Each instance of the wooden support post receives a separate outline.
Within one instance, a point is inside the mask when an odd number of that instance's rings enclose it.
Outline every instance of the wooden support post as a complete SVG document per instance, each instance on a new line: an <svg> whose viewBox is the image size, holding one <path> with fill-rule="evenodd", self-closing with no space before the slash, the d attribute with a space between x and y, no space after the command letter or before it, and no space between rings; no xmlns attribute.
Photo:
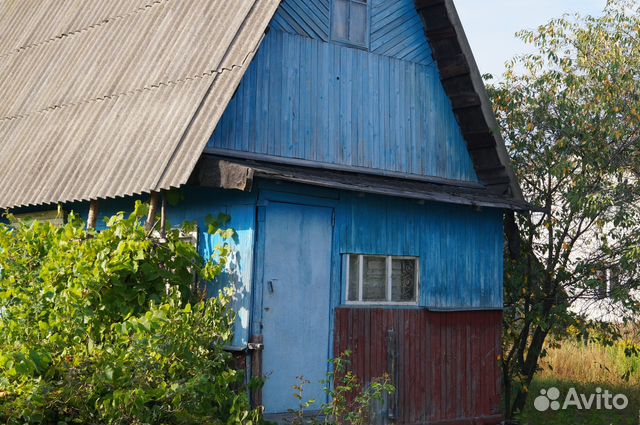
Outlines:
<svg viewBox="0 0 640 425"><path fill-rule="evenodd" d="M97 200L91 200L90 203L87 221L87 229L96 229L97 221L99 210L99 201Z"/></svg>
<svg viewBox="0 0 640 425"><path fill-rule="evenodd" d="M164 192L162 192L161 197L161 218L160 225L161 229L160 230L161 238L165 239L166 235L166 197Z"/></svg>
<svg viewBox="0 0 640 425"><path fill-rule="evenodd" d="M155 224L158 206L159 200L159 196L158 192L152 192L150 198L150 203L147 221L145 225L145 229L149 232L153 230Z"/></svg>
<svg viewBox="0 0 640 425"><path fill-rule="evenodd" d="M249 346L249 350L251 354L251 376L255 379L262 379L262 363L263 345L264 337L261 335L253 335L250 340ZM251 403L254 408L262 405L262 387L256 387L251 392Z"/></svg>

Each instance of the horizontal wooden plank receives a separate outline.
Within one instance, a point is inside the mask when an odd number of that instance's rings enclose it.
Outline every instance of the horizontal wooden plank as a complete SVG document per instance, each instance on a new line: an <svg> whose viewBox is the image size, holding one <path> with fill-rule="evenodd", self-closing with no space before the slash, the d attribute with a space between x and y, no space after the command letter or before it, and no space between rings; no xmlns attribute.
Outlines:
<svg viewBox="0 0 640 425"><path fill-rule="evenodd" d="M474 92L472 93L463 93L457 94L450 96L451 102L454 110L463 109L471 107L477 107L481 106L481 101L478 95Z"/></svg>
<svg viewBox="0 0 640 425"><path fill-rule="evenodd" d="M427 30L427 36L431 42L439 41L445 39L455 39L456 36L456 32L453 26L444 26L437 29Z"/></svg>
<svg viewBox="0 0 640 425"><path fill-rule="evenodd" d="M447 79L464 75L468 74L470 71L469 66L463 54L459 54L457 55L451 56L444 58L440 58L438 62L440 73L442 79Z"/></svg>

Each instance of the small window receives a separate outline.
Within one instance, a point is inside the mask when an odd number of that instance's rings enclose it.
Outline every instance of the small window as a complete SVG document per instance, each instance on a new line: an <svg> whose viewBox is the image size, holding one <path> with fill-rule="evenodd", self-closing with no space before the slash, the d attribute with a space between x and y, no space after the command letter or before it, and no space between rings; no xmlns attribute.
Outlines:
<svg viewBox="0 0 640 425"><path fill-rule="evenodd" d="M343 42L359 46L366 47L368 43L368 23L369 17L368 4L368 0L334 0L333 6L332 31L332 37L334 41Z"/></svg>
<svg viewBox="0 0 640 425"><path fill-rule="evenodd" d="M415 305L418 299L419 277L419 266L417 257L403 257L368 255L358 255L350 254L345 256L347 283L347 304L382 304Z"/></svg>
<svg viewBox="0 0 640 425"><path fill-rule="evenodd" d="M595 292L596 299L605 299L619 294L619 293L623 288L620 281L620 276L621 270L618 264L602 270L598 270L596 273L596 278L598 282Z"/></svg>

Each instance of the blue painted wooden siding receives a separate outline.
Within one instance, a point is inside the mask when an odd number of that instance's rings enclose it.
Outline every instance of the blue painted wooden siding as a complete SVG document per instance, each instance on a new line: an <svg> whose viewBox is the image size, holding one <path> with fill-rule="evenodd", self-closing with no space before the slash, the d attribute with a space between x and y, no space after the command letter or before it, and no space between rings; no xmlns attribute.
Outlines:
<svg viewBox="0 0 640 425"><path fill-rule="evenodd" d="M416 9L414 0L371 0L369 18L370 41L369 50L374 53L419 63L428 64L433 61L430 48L425 34L423 22ZM271 24L272 29L326 41L331 40L331 20L332 0L283 0L279 9Z"/></svg>
<svg viewBox="0 0 640 425"><path fill-rule="evenodd" d="M205 219L208 215L215 216L220 213L225 213L231 216L230 226L236 230L238 236L237 241L230 241L233 261L228 271L221 280L210 288L210 293L214 295L219 287L233 285L236 291L232 307L237 314L234 332L234 339L230 345L235 348L245 348L249 338L249 327L252 291L253 267L254 263L255 213L256 198L254 194L199 188L189 188L182 191L184 198L177 206L167 208L167 217L169 225L179 225L186 221L196 221L199 226L199 250L204 258L210 258L219 240L208 234ZM100 203L100 215L97 225L99 230L105 228L104 218L115 214L120 211L132 212L135 202L133 198L105 200ZM77 211L84 219L88 216L88 203L68 204L64 209Z"/></svg>
<svg viewBox="0 0 640 425"><path fill-rule="evenodd" d="M478 180L463 137L434 65L427 66L277 31L270 31L208 144L209 149L253 153L275 157L299 159L384 172L393 172L468 181Z"/></svg>
<svg viewBox="0 0 640 425"><path fill-rule="evenodd" d="M501 309L503 305L503 210L487 208L477 210L472 207L432 202L421 203L417 201L398 198L324 189L292 184L278 184L268 181L260 181L261 202L272 201L331 207L335 209L336 215L332 272L332 306L343 304L345 299L345 282L342 273L343 254L358 254L412 256L420 257L420 306L438 309Z"/></svg>
<svg viewBox="0 0 640 425"><path fill-rule="evenodd" d="M437 203L428 203L421 205L414 201L374 196L360 197L345 193L338 209L337 224L337 234L340 239L339 248L340 253L416 256L420 257L421 286L420 295L420 305L445 309L493 308L500 309L503 305L503 248L502 211L493 209L477 211L470 207ZM345 295L341 290L343 300Z"/></svg>
<svg viewBox="0 0 640 425"><path fill-rule="evenodd" d="M270 25L270 29L285 31L291 33L300 35L311 38L316 38L325 41L329 41L330 31L330 20L332 0L316 0L312 1L304 0L283 0L277 12Z"/></svg>
<svg viewBox="0 0 640 425"><path fill-rule="evenodd" d="M431 49L426 36L423 22L416 9L415 0L373 0L371 4L370 27L370 50L376 54L385 55L409 61L428 64L433 62Z"/></svg>

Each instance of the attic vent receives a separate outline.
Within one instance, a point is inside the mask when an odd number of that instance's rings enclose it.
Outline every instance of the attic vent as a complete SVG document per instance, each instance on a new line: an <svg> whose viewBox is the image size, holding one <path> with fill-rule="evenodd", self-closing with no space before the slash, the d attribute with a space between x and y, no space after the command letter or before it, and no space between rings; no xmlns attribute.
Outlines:
<svg viewBox="0 0 640 425"><path fill-rule="evenodd" d="M369 40L369 15L368 0L333 0L332 25L332 40L360 47L367 47Z"/></svg>

